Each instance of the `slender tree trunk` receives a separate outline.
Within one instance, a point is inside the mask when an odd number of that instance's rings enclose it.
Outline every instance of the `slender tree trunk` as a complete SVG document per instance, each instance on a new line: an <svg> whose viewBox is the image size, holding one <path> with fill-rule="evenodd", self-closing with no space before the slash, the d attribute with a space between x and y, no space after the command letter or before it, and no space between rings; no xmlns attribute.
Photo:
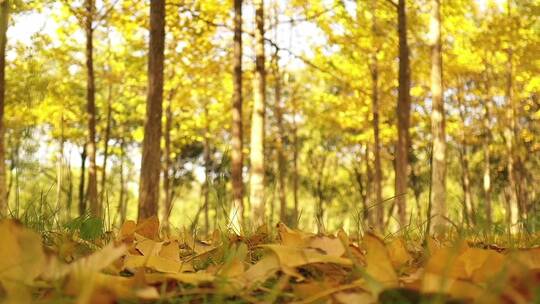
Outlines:
<svg viewBox="0 0 540 304"><path fill-rule="evenodd" d="M406 5L406 0L398 0L398 24L399 46L399 81L397 111L397 120L398 140L396 146L396 156L395 163L396 167L395 174L395 192L398 209L398 218L402 227L406 224L407 218L406 213L409 163L408 159L410 143L409 135L410 115L410 109L411 105L410 96L410 78L409 55L407 36Z"/></svg>
<svg viewBox="0 0 540 304"><path fill-rule="evenodd" d="M205 116L204 153L204 161L205 175L205 179L203 187L204 203L203 202L204 210L204 219L205 231L207 234L210 230L209 210L209 200L210 186L211 178L210 180L211 168L211 156L210 135L209 114L208 107L209 106L205 105Z"/></svg>
<svg viewBox="0 0 540 304"><path fill-rule="evenodd" d="M322 159L318 160L319 164L313 164L315 168L319 167L319 170L316 171L317 175L316 186L315 190L317 198L317 204L315 212L316 216L317 225L318 233L325 233L324 218L324 209L325 195L323 187L324 185L324 172L326 165L327 159L327 155L322 155Z"/></svg>
<svg viewBox="0 0 540 304"><path fill-rule="evenodd" d="M164 199L165 201L163 213L163 227L169 228L169 220L172 209L171 184L171 178L170 171L172 166L171 151L171 137L172 123L172 110L173 92L171 91L165 114L166 119L165 124L165 128L164 137L165 141L164 154L165 161L163 171L163 188L165 196Z"/></svg>
<svg viewBox="0 0 540 304"><path fill-rule="evenodd" d="M360 168L361 164L360 162L358 165L353 168L353 172L355 177L355 180L358 186L358 192L360 196L362 205L362 214L361 212L362 219L362 223L365 225L368 221L369 216L368 207L368 200L369 194L367 188L368 178L364 177L362 173L362 169ZM364 163L369 162L366 157ZM367 176L367 170L366 173Z"/></svg>
<svg viewBox="0 0 540 304"><path fill-rule="evenodd" d="M69 159L67 162L68 182L67 204L67 216L66 220L70 220L72 215L73 195L73 176L72 171L71 162Z"/></svg>
<svg viewBox="0 0 540 304"><path fill-rule="evenodd" d="M264 178L265 168L264 149L265 131L266 81L264 42L264 0L257 0L255 4L256 10L256 29L255 33L256 47L256 71L254 79L254 99L251 129L250 171L250 199L253 224L257 227L261 225L265 222L265 191Z"/></svg>
<svg viewBox="0 0 540 304"><path fill-rule="evenodd" d="M234 67L233 82L233 88L232 127L232 142L231 165L232 192L233 198L232 206L229 218L229 225L235 232L240 232L242 226L244 214L243 193L244 195L243 174L243 132L242 109L243 98L242 93L242 0L234 0L234 54L233 63Z"/></svg>
<svg viewBox="0 0 540 304"><path fill-rule="evenodd" d="M124 139L122 139L120 145L120 190L118 208L120 216L120 224L124 223L126 219L126 203L125 196L126 188L124 175L125 157L125 144Z"/></svg>
<svg viewBox="0 0 540 304"><path fill-rule="evenodd" d="M8 169L7 168L7 172L9 172L9 176L7 184L7 186L6 201L9 202L10 197L14 180L14 175L13 171L15 170L17 164L16 163L17 155L19 154L19 150L20 146L18 143L15 148L12 150L10 158L12 161Z"/></svg>
<svg viewBox="0 0 540 304"><path fill-rule="evenodd" d="M86 47L87 86L87 102L88 134L87 152L89 163L88 173L87 198L89 202L90 211L93 216L100 217L102 211L98 201L97 184L96 146L96 115L95 92L95 81L93 57L93 34L94 30L93 25L93 19L95 11L95 5L94 0L86 0L85 5L86 10L85 19Z"/></svg>
<svg viewBox="0 0 540 304"><path fill-rule="evenodd" d="M380 154L380 143L379 120L379 71L377 55L379 51L379 47L377 42L378 28L376 16L377 12L377 0L372 0L372 33L376 42L375 41L376 48L371 57L371 67L370 67L372 82L372 115L373 113L372 123L374 139L374 158L375 174L374 179L376 203L375 225L382 230L384 225L384 209L382 195L382 172Z"/></svg>
<svg viewBox="0 0 540 304"><path fill-rule="evenodd" d="M5 65L6 53L7 35L6 35L8 27L9 12L10 0L4 0L0 5L0 217L7 214L8 206L8 190L6 187L6 178L5 147L5 138L4 140L5 133L4 118L5 96L5 92L6 88L5 83Z"/></svg>
<svg viewBox="0 0 540 304"><path fill-rule="evenodd" d="M441 226L445 226L446 222L444 218L446 215L446 152L445 129L445 122L444 103L442 94L443 90L442 75L442 58L440 0L431 0L431 16L430 20L431 38L431 81L432 103L431 123L433 143L432 154L433 158L431 182L432 186L431 200L432 204L433 219L431 223L433 227Z"/></svg>
<svg viewBox="0 0 540 304"><path fill-rule="evenodd" d="M483 149L484 157L483 180L484 204L486 215L486 219L489 226L492 222L492 215L491 180L491 168L490 164L491 160L491 153L490 149L491 141L491 121L490 115L491 101L489 95L484 102L484 115L483 119L484 129L484 140Z"/></svg>
<svg viewBox="0 0 540 304"><path fill-rule="evenodd" d="M299 202L298 198L299 184L299 170L298 166L299 152L298 127L296 118L297 112L297 102L295 96L292 96L293 112L293 122L292 120L293 128L293 172L292 176L293 180L292 182L293 190L293 209L294 207L293 214L293 222L295 227L298 226L299 218Z"/></svg>
<svg viewBox="0 0 540 304"><path fill-rule="evenodd" d="M458 91L458 96L459 112L462 124L461 139L459 154L461 166L461 180L463 195L464 202L463 203L463 216L465 223L469 225L475 223L476 213L472 201L469 168L469 151L467 141L467 133L465 127L466 117L465 107L463 103L462 96Z"/></svg>
<svg viewBox="0 0 540 304"><path fill-rule="evenodd" d="M160 160L161 155L160 144L162 130L161 129L163 90L164 43L165 35L165 0L152 0L150 3L150 37L148 61L148 89L145 128L142 152L142 156L139 191L139 206L138 219L141 220L158 214L159 188L160 173L161 169Z"/></svg>
<svg viewBox="0 0 540 304"><path fill-rule="evenodd" d="M87 205L86 202L85 188L86 166L87 154L86 143L85 143L82 148L83 148L81 154L81 165L80 170L79 189L79 216L83 216L85 214Z"/></svg>
<svg viewBox="0 0 540 304"><path fill-rule="evenodd" d="M284 146L285 138L283 122L283 108L281 102L281 81L279 67L279 55L277 49L274 60L275 66L274 70L275 76L275 92L274 113L275 111L277 129L276 144L278 168L278 193L280 204L280 221L286 223L288 222L287 217L286 182L287 175L286 168L286 158L284 150Z"/></svg>
<svg viewBox="0 0 540 304"><path fill-rule="evenodd" d="M374 176L370 158L370 148L368 143L366 143L366 147L365 151L366 155L365 163L366 175L367 178L366 185L367 200L369 203L372 196L372 184L373 176ZM367 221L370 226L374 226L374 217L368 206L368 209L364 210L367 214Z"/></svg>
<svg viewBox="0 0 540 304"><path fill-rule="evenodd" d="M56 198L56 205L57 213L59 216L62 212L61 205L62 190L63 178L64 146L64 118L63 113L61 113L60 122L60 127L61 131L59 143L59 148L57 154L57 165Z"/></svg>
<svg viewBox="0 0 540 304"><path fill-rule="evenodd" d="M507 167L510 191L510 207L517 212L511 212L512 224L514 224L523 219L524 213L524 209L520 200L519 189L520 184L519 179L519 173L517 169L518 158L516 145L518 136L516 116L516 104L514 99L513 84L513 79L514 75L513 70L513 50L510 44L507 50L507 55L506 74L507 78L506 89L506 99L508 108L506 112L509 124L505 130L504 135L506 143L508 156ZM512 18L511 10L512 5L510 0L507 3L507 14L509 19Z"/></svg>
<svg viewBox="0 0 540 304"><path fill-rule="evenodd" d="M104 206L105 200L104 202L106 190L107 170L108 159L109 153L109 142L111 134L112 122L112 83L109 83L107 99L107 116L105 133L104 138L104 155L102 172L101 183L100 201L102 206Z"/></svg>

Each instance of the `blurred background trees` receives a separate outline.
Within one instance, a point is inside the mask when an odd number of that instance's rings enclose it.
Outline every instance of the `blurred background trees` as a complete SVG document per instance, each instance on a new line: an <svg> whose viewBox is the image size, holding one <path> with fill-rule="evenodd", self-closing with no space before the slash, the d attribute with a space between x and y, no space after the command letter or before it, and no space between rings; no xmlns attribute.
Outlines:
<svg viewBox="0 0 540 304"><path fill-rule="evenodd" d="M156 158L160 178L149 181L159 188L158 198L153 197L161 220L169 227L193 226L205 231L227 226L234 216L245 216L246 224L283 222L321 231L341 227L353 231L372 227L395 230L406 225L425 225L430 204L442 223L501 230L511 227L538 228L540 196L535 186L540 179L540 102L537 95L540 90L540 2L527 0L396 1L390 0L342 1L222 1L166 1L160 157ZM59 222L91 211L111 226L138 215L139 180L148 83L149 2L140 0L95 1L4 1L1 6L2 29L7 29L5 58L5 87L0 76L3 116L0 132L4 136L0 170L0 200L10 204L1 210L21 218L39 212L55 215ZM440 3L440 47L434 45L430 17L435 3ZM441 58L442 70L438 72L433 58ZM440 72L440 95L434 85Z"/></svg>

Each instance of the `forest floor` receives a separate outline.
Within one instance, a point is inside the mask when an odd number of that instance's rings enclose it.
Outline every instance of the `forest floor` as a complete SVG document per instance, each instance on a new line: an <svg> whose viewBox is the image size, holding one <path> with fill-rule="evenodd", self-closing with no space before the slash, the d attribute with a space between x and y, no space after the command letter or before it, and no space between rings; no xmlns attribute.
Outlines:
<svg viewBox="0 0 540 304"><path fill-rule="evenodd" d="M433 237L423 240L410 234L383 237L369 232L353 236L339 230L335 235L318 235L293 229L281 224L270 231L262 228L255 232L240 236L225 231L216 231L207 238L201 238L188 231L160 232L158 219L151 218L139 223L128 221L116 232L103 232L91 218L80 218L55 231L34 231L13 220L0 221L0 300L11 303L328 303L540 303L540 248L533 245L539 243L540 235L502 237L489 243L464 234L448 233L446 237Z"/></svg>

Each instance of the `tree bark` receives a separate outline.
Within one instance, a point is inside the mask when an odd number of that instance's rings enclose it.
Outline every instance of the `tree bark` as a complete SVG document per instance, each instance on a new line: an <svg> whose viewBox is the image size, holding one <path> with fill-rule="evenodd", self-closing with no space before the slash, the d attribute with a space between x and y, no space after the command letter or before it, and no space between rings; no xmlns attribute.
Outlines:
<svg viewBox="0 0 540 304"><path fill-rule="evenodd" d="M86 169L87 151L86 147L86 143L82 146L81 159L80 175L79 184L79 216L83 216L84 215L86 211L87 203L85 192L85 185Z"/></svg>
<svg viewBox="0 0 540 304"><path fill-rule="evenodd" d="M252 218L253 224L257 227L265 223L265 189L264 180L265 166L264 151L265 129L265 116L266 96L265 92L266 86L265 56L264 45L264 0L258 0L255 4L256 10L256 29L255 33L256 47L256 71L254 79L254 100L252 117L251 134L250 167L250 198Z"/></svg>
<svg viewBox="0 0 540 304"><path fill-rule="evenodd" d="M56 203L57 215L63 214L60 204L61 206L62 187L63 181L63 177L64 147L64 118L63 113L61 113L60 122L60 127L61 131L59 143L59 148L57 152L57 169L56 192Z"/></svg>
<svg viewBox="0 0 540 304"><path fill-rule="evenodd" d="M209 198L210 190L211 158L210 135L209 117L207 104L205 107L205 116L204 153L204 159L205 179L203 187L203 192L204 200L203 204L204 212L204 219L205 231L207 234L210 230L209 213Z"/></svg>
<svg viewBox="0 0 540 304"><path fill-rule="evenodd" d="M283 122L283 108L281 102L281 80L279 68L279 57L278 50L276 50L274 61L275 67L274 66L275 80L275 95L274 109L276 120L277 130L276 143L278 170L277 174L278 176L278 195L280 203L280 221L288 224L287 213L286 186L286 174L287 176L286 167L286 157L284 151L284 146L285 138Z"/></svg>
<svg viewBox="0 0 540 304"><path fill-rule="evenodd" d="M107 111L106 126L104 138L104 149L103 168L102 168L100 200L102 206L104 205L105 201L104 202L106 189L107 172L107 168L109 152L109 141L111 136L112 120L112 83L109 83L107 99Z"/></svg>
<svg viewBox="0 0 540 304"><path fill-rule="evenodd" d="M432 185L431 201L432 205L433 218L431 222L432 227L442 227L446 225L445 217L446 215L446 152L445 129L445 117L443 96L442 69L441 25L440 4L440 0L431 0L430 32L431 38L431 82L432 102L431 125L433 142L432 153L433 160L431 181Z"/></svg>
<svg viewBox="0 0 540 304"><path fill-rule="evenodd" d="M510 191L510 206L512 210L508 210L511 214L512 224L524 219L524 207L520 195L520 177L518 169L519 158L517 150L517 141L519 134L517 127L517 107L514 98L513 77L514 79L513 50L510 43L506 52L507 52L506 73L506 92L505 92L508 109L507 110L507 127L505 128L504 135L506 143L508 159L507 162L507 167ZM507 3L507 16L510 20L512 17L512 1L508 0Z"/></svg>
<svg viewBox="0 0 540 304"><path fill-rule="evenodd" d="M87 103L86 107L87 113L88 133L87 152L89 164L88 173L87 198L89 202L90 211L93 216L100 217L101 215L101 207L98 202L97 181L96 148L96 115L95 92L95 81L93 57L93 34L94 30L93 25L93 19L95 12L95 5L94 0L86 0L85 5L85 22L86 44L86 56L87 78Z"/></svg>
<svg viewBox="0 0 540 304"><path fill-rule="evenodd" d="M120 146L120 190L118 208L120 216L120 224L124 223L126 219L126 203L125 196L126 188L124 175L125 157L125 144L124 139L121 139Z"/></svg>
<svg viewBox="0 0 540 304"><path fill-rule="evenodd" d="M6 33L8 28L9 10L10 0L5 0L0 5L0 216L6 215L8 210L8 190L6 186L6 175L7 177L5 158L5 131L4 120L5 94L6 87L5 84L5 65L6 53L7 37Z"/></svg>
<svg viewBox="0 0 540 304"><path fill-rule="evenodd" d="M490 149L491 141L491 134L490 111L491 103L489 95L484 102L484 115L483 120L485 136L484 140L483 149L484 157L483 180L484 202L487 223L491 226L492 220L492 209L491 186L491 168L490 164L491 160L491 153Z"/></svg>
<svg viewBox="0 0 540 304"><path fill-rule="evenodd" d="M411 101L410 100L410 80L409 51L407 37L406 4L406 0L398 0L398 24L399 46L399 81L397 111L397 120L398 140L396 144L395 179L395 191L396 201L398 208L398 218L402 227L406 224L407 218L406 214L409 162L408 158L410 143L409 134Z"/></svg>
<svg viewBox="0 0 540 304"><path fill-rule="evenodd" d="M298 111L296 97L292 93L291 99L293 107L293 117L292 121L293 127L293 172L292 176L293 180L292 182L293 192L293 222L295 227L299 226L298 225L299 219L299 201L298 197L299 185L299 170L298 166L299 152L298 127L298 124L296 119L297 111Z"/></svg>
<svg viewBox="0 0 540 304"><path fill-rule="evenodd" d="M65 218L69 221L70 220L72 215L73 195L73 176L72 172L71 161L69 160L67 161L68 183L67 202L66 201L67 204L66 208L67 218Z"/></svg>
<svg viewBox="0 0 540 304"><path fill-rule="evenodd" d="M231 172L233 201L229 217L229 224L231 228L237 232L240 232L243 221L244 213L244 209L243 196L244 192L243 177L243 132L242 109L243 98L242 93L242 0L234 0L234 52L233 63L234 67L233 78L233 83L232 130Z"/></svg>
<svg viewBox="0 0 540 304"><path fill-rule="evenodd" d="M172 107L173 91L170 92L169 99L165 113L165 128L164 137L165 141L164 154L165 161L163 171L163 189L165 197L164 198L165 202L164 204L163 217L162 221L165 228L169 228L169 220L172 209L171 181L170 171L172 166L171 151L171 139L170 135L172 128Z"/></svg>
<svg viewBox="0 0 540 304"><path fill-rule="evenodd" d="M158 212L159 190L160 170L161 172L160 159L161 154L160 143L162 130L161 129L163 90L164 43L165 35L165 0L152 0L150 3L150 36L148 62L148 88L146 114L144 137L142 151L142 156L139 191L139 208L138 217L139 221L152 216L157 216Z"/></svg>
<svg viewBox="0 0 540 304"><path fill-rule="evenodd" d="M377 56L379 51L379 46L377 42L378 28L376 16L377 12L377 0L372 0L372 34L374 35L375 43L375 50L371 57L371 65L370 69L372 81L372 124L374 139L374 166L375 172L374 176L375 194L376 199L375 202L376 205L375 224L381 231L384 225L384 209L382 195L382 173L380 153L380 142L379 119L379 73L378 60Z"/></svg>
<svg viewBox="0 0 540 304"><path fill-rule="evenodd" d="M465 126L466 120L466 109L463 103L463 97L458 88L458 97L459 113L462 124L463 124L461 133L459 154L461 167L461 180L463 195L463 217L464 221L468 226L475 223L476 214L475 209L472 202L471 187L470 183L469 160L469 151L467 141L467 134Z"/></svg>

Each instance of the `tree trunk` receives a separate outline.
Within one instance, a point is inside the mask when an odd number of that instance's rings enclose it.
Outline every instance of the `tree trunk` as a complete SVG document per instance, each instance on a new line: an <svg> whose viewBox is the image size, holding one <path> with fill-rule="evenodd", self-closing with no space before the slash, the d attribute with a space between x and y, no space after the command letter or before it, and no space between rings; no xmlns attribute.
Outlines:
<svg viewBox="0 0 540 304"><path fill-rule="evenodd" d="M370 150L369 143L366 143L366 147L365 151L366 155L365 162L366 178L367 176L366 187L366 194L367 192L366 198L369 203L372 196L372 188L373 172L370 159ZM372 213L369 209L370 206L366 206L368 207L365 211L367 218L367 222L369 226L373 226L374 224L374 217Z"/></svg>
<svg viewBox="0 0 540 304"><path fill-rule="evenodd" d="M123 139L122 138L120 145L120 188L119 201L118 208L120 216L120 223L121 225L125 222L126 218L126 213L127 209L125 197L126 188L124 175L125 153L125 143Z"/></svg>
<svg viewBox="0 0 540 304"><path fill-rule="evenodd" d="M95 92L95 80L93 60L93 20L95 8L94 0L86 0L85 5L86 10L85 19L86 47L87 86L87 102L88 134L87 152L89 161L87 193L87 198L89 202L90 211L93 216L100 217L101 215L101 207L98 202L97 183L96 147L96 115Z"/></svg>
<svg viewBox="0 0 540 304"><path fill-rule="evenodd" d="M286 174L287 176L286 167L286 157L284 151L285 136L283 122L283 108L281 102L281 81L279 67L279 57L278 50L276 50L275 59L275 66L274 70L275 74L275 96L274 108L276 119L277 129L276 144L278 168L278 193L280 204L280 221L288 224L287 213L286 188Z"/></svg>
<svg viewBox="0 0 540 304"><path fill-rule="evenodd" d="M409 55L407 36L406 7L406 0L399 0L398 5L398 24L399 46L399 81L397 111L397 120L398 140L396 145L395 172L395 193L398 210L398 218L402 228L406 224L407 218L406 214L409 162L408 157L410 144L409 133L411 100L410 102L410 78Z"/></svg>
<svg viewBox="0 0 540 304"><path fill-rule="evenodd" d="M4 118L5 96L5 67L6 51L8 22L9 16L9 9L10 1L6 0L0 4L0 217L7 214L8 206L8 190L6 187L6 178L5 147L5 133Z"/></svg>
<svg viewBox="0 0 540 304"><path fill-rule="evenodd" d="M484 161L483 180L484 202L487 223L491 226L492 220L492 210L491 187L491 166L490 168L491 154L490 148L491 142L491 134L490 111L490 106L491 102L488 96L484 102L484 115L483 120L485 136L483 145Z"/></svg>
<svg viewBox="0 0 540 304"><path fill-rule="evenodd" d="M165 161L163 171L163 187L165 198L162 223L164 228L169 228L169 220L172 209L171 182L171 177L170 172L172 164L171 153L171 140L170 135L172 128L172 109L173 91L169 95L169 99L166 110L165 117L166 116L164 137L165 141L164 154Z"/></svg>
<svg viewBox="0 0 540 304"><path fill-rule="evenodd" d="M377 41L378 32L376 15L377 13L377 8L376 4L377 0L372 0L372 31L375 41L375 50L371 57L371 65L370 69L372 81L372 123L374 139L374 158L375 174L374 179L376 203L375 225L382 231L384 224L384 209L382 195L382 172L380 154L379 110L379 76L377 55L379 51L379 47Z"/></svg>
<svg viewBox="0 0 540 304"><path fill-rule="evenodd" d="M505 128L504 135L506 143L508 156L507 167L510 191L510 206L512 210L511 215L512 221L512 225L523 219L524 213L523 203L520 199L520 177L517 169L519 160L517 153L517 139L519 135L517 127L516 103L514 99L513 84L513 79L514 75L513 70L513 50L510 44L507 50L507 59L506 74L507 78L506 89L506 99L508 108L507 111L507 127ZM509 19L512 18L511 10L512 8L510 0L507 3L507 15Z"/></svg>
<svg viewBox="0 0 540 304"><path fill-rule="evenodd" d="M327 159L327 155L322 154L322 159L318 160L318 164L313 163L313 168L319 168L316 173L317 175L316 186L315 190L317 198L317 204L315 212L317 224L318 233L325 233L324 216L324 209L325 195L323 187L324 185L324 173L326 165Z"/></svg>
<svg viewBox="0 0 540 304"><path fill-rule="evenodd" d="M252 117L251 134L250 167L250 199L253 224L257 227L261 225L265 222L265 193L264 176L265 170L264 149L265 131L266 81L264 42L264 0L259 0L255 3L256 11L256 29L255 33L256 47L256 71L254 79L254 100Z"/></svg>
<svg viewBox="0 0 540 304"><path fill-rule="evenodd" d="M62 210L61 205L62 188L63 180L63 172L64 150L64 117L62 111L60 119L60 125L61 133L59 143L59 148L57 154L57 164L56 197L56 203L57 215L60 215Z"/></svg>
<svg viewBox="0 0 540 304"><path fill-rule="evenodd" d="M433 159L431 180L432 186L431 200L432 204L433 219L431 222L432 227L446 226L446 222L444 218L446 215L446 153L445 130L445 115L444 110L442 74L441 26L440 5L440 0L431 0L431 15L430 19L431 39L431 81L432 103L431 123L433 143L432 154Z"/></svg>
<svg viewBox="0 0 540 304"><path fill-rule="evenodd" d="M242 0L234 0L234 54L233 63L234 67L233 82L234 91L233 95L232 118L232 142L231 165L231 170L232 190L233 200L229 218L229 226L236 232L240 232L243 221L244 213L243 195L244 191L243 178L243 132L242 109L243 98L242 93Z"/></svg>
<svg viewBox="0 0 540 304"><path fill-rule="evenodd" d="M70 220L72 215L73 195L73 176L72 171L71 162L70 160L67 161L68 183L67 203L66 210L67 216L66 220Z"/></svg>
<svg viewBox="0 0 540 304"><path fill-rule="evenodd" d="M299 182L298 163L299 155L299 151L298 128L298 124L296 118L297 113L298 109L296 97L291 93L292 111L292 124L293 156L293 170L292 174L293 206L293 226L297 227L299 220L299 202L298 198Z"/></svg>
<svg viewBox="0 0 540 304"><path fill-rule="evenodd" d="M469 168L469 151L467 141L467 135L465 127L466 119L466 109L462 99L463 97L458 88L458 97L459 113L462 124L461 139L459 154L461 167L461 180L463 195L463 216L464 222L468 225L475 224L476 214L472 201Z"/></svg>
<svg viewBox="0 0 540 304"><path fill-rule="evenodd" d="M459 108L459 115L462 124L459 154L459 161L461 165L461 187L463 191L463 216L464 222L468 225L475 224L475 215L471 192L471 181L469 173L469 148L467 142L467 133L465 128L466 120L466 109L463 103L463 97L459 88L458 89L457 97L457 101Z"/></svg>
<svg viewBox="0 0 540 304"><path fill-rule="evenodd" d="M81 155L81 165L80 170L79 189L79 216L83 216L85 214L87 205L86 202L85 188L86 166L87 154L86 143L85 143L82 150Z"/></svg>
<svg viewBox="0 0 540 304"><path fill-rule="evenodd" d="M204 153L204 159L205 179L203 189L204 200L203 204L204 210L204 219L205 231L207 234L210 230L209 214L209 196L210 190L211 158L210 135L209 117L208 108L205 104L205 116Z"/></svg>
<svg viewBox="0 0 540 304"><path fill-rule="evenodd" d="M107 172L107 168L109 152L109 142L111 134L112 120L112 83L109 83L107 101L107 116L105 133L104 138L104 155L102 172L101 183L100 201L102 206L104 205L105 201L104 202L106 189Z"/></svg>
<svg viewBox="0 0 540 304"><path fill-rule="evenodd" d="M162 109L163 93L163 78L165 27L165 0L152 0L150 3L150 37L148 61L148 89L144 137L142 151L142 156L139 191L139 208L138 217L139 221L152 216L157 216L158 212L159 190L159 183L161 167L160 162L161 150L160 150Z"/></svg>

